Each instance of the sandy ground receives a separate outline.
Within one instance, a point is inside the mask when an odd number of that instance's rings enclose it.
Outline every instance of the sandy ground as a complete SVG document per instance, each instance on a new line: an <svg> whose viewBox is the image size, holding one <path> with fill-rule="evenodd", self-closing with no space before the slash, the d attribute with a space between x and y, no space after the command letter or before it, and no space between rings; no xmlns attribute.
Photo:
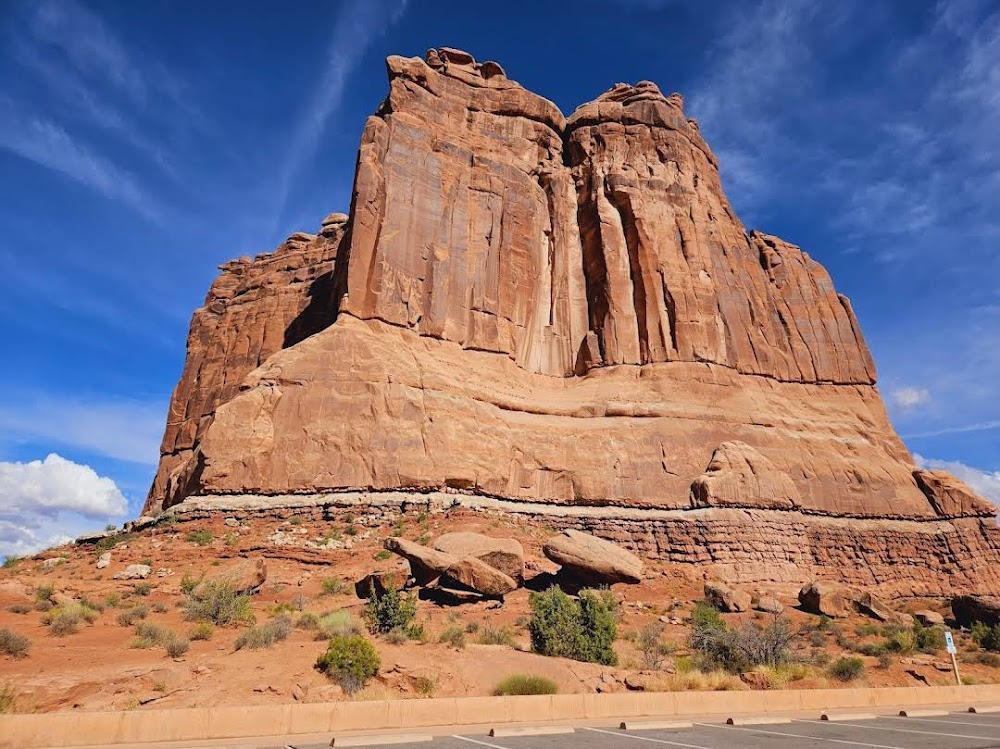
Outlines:
<svg viewBox="0 0 1000 749"><path fill-rule="evenodd" d="M406 568L401 559L380 554L382 539L395 532L423 542L449 530L474 530L493 536L515 536L525 545L528 579L557 571L540 552L549 529L464 511L429 516L407 515L401 524L346 514L333 520L263 517L238 524L219 517L151 529L124 540L112 549L112 563L105 570L95 567L100 552L92 546L65 546L0 570L0 626L30 638L28 657L14 659L0 655L0 688L15 692L19 711L134 709L324 701L349 698L312 667L325 644L302 628L267 650L234 649L241 627L217 628L209 641L193 641L187 654L171 659L162 647L130 648L135 628L118 623L120 612L141 603L151 610L146 620L186 636L194 626L181 611L183 578L198 578L240 556L265 557L269 578L252 602L257 621L264 624L281 606L295 620L305 611L319 614L344 608L360 618L362 606L350 583L372 571ZM383 663L379 677L353 699L490 694L499 680L513 673L538 673L556 681L561 692L621 691L630 688L678 688L670 678L676 659L669 656L659 670L648 669L631 635L649 623L662 622L663 639L678 646L674 656L684 656L689 627L686 622L692 601L700 599L702 584L695 571L649 561L643 584L613 586L621 605L617 668L531 654L525 624L529 612L529 590L521 589L499 601L450 606L420 599L417 614L429 635L428 641L397 644L373 637ZM946 653L894 655L888 668L879 668L876 658L865 657L865 676L854 685L885 686L946 685L954 680ZM116 594L122 599L118 606L107 605L95 622L63 637L54 636L35 606L38 586L52 585L57 601L83 598L103 603ZM513 628L516 646L476 644L477 632L466 633L464 649L436 641L445 628L504 627ZM844 653L835 632L799 634L793 646L798 659L815 663L821 650L833 659ZM752 590L779 598L795 630L818 619L795 609L797 586ZM821 665L807 665L786 688L837 686ZM962 664L963 675L969 682L1000 682L1000 669L971 662ZM114 580L113 575L132 563L149 563L154 571L146 581ZM857 628L872 621L859 617L838 621L842 641L865 642ZM901 609L931 608L947 613L946 601L897 601ZM725 614L733 627L753 617L766 624L769 614ZM323 583L331 578L347 582L342 593L323 593ZM971 661L976 646L960 634L959 649ZM201 530L212 534L206 546L188 539L189 533ZM750 688L734 676L730 687Z"/></svg>

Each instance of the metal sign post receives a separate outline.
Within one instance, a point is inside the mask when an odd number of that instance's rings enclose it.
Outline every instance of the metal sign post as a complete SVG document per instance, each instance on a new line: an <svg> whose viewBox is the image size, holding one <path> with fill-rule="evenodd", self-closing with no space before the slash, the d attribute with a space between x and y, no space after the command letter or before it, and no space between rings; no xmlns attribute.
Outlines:
<svg viewBox="0 0 1000 749"><path fill-rule="evenodd" d="M956 657L957 649L954 642L952 633L946 629L945 634L946 648L951 658L957 685L962 686L962 681L960 675Z"/></svg>

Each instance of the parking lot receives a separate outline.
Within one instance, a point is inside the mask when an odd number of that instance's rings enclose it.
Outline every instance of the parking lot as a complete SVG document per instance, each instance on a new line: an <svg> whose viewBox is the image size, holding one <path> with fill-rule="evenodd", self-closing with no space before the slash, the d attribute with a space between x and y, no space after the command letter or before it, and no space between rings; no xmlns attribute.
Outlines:
<svg viewBox="0 0 1000 749"><path fill-rule="evenodd" d="M881 749L979 749L1000 748L1000 713L979 715L955 712L944 715L917 717L878 717L822 721L818 719L784 719L788 721L738 725L694 720L691 727L665 730L622 730L611 727L575 727L572 733L545 735L497 737L472 733L436 737L431 741L411 745L431 749L473 749L479 747L502 749L620 749L661 746L694 749L731 749L823 747L853 747ZM297 749L317 749L328 744L291 746Z"/></svg>

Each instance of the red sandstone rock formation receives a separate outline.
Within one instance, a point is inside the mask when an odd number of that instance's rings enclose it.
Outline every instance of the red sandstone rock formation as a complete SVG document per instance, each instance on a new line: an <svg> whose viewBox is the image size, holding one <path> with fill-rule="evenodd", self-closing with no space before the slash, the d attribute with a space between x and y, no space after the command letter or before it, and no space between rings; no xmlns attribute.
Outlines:
<svg viewBox="0 0 1000 749"><path fill-rule="evenodd" d="M421 58L388 58L390 94L364 127L349 221L324 225L323 236L295 235L274 254L228 265L192 321L187 364L171 405L161 463L146 510L170 506L190 495L295 494L350 490L450 490L559 507L567 520L582 506L621 508L622 525L600 529L650 553L650 544L630 531L634 511L675 511L694 539L716 527L741 528L733 511L770 512L816 530L802 565L839 575L828 541L838 533L831 524L811 526L809 517L868 519L863 532L903 539L913 528L883 525L889 519L943 523L937 530L951 539L927 585L992 586L976 567L1000 561L1000 538L987 503L948 475L918 471L888 421L875 381L875 370L849 302L835 291L827 272L798 248L772 236L744 230L723 193L716 160L676 94L665 98L653 83L619 84L565 118L553 104L508 79L497 63L477 63L466 53L444 48ZM748 525L731 538L730 572L774 554ZM808 540L800 532L773 539L795 559ZM950 560L956 549L980 548L991 561ZM865 547L865 564L892 566L883 549ZM651 553L682 557L690 553L659 538Z"/></svg>

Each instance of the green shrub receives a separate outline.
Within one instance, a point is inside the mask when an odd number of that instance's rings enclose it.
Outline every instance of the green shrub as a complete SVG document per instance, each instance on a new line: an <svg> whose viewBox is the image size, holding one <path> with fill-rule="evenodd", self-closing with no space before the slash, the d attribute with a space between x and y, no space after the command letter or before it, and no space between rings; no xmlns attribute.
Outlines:
<svg viewBox="0 0 1000 749"><path fill-rule="evenodd" d="M915 623L912 630L915 642L915 647L920 651L926 653L933 654L937 653L945 648L945 639L943 630L939 627L931 626L924 626L919 623Z"/></svg>
<svg viewBox="0 0 1000 749"><path fill-rule="evenodd" d="M129 643L129 647L133 649L147 649L164 645L176 637L167 629L159 625L145 622L141 622L136 626L134 636Z"/></svg>
<svg viewBox="0 0 1000 749"><path fill-rule="evenodd" d="M188 634L188 638L193 641L210 641L214 634L214 627L210 624L206 622L202 622L193 627Z"/></svg>
<svg viewBox="0 0 1000 749"><path fill-rule="evenodd" d="M187 619L195 621L208 621L220 626L226 626L240 624L253 624L255 620L248 595L237 594L232 585L223 580L205 582L200 586L201 590L196 594L193 590L185 599L182 604Z"/></svg>
<svg viewBox="0 0 1000 749"><path fill-rule="evenodd" d="M848 682L853 681L861 677L864 672L864 662L858 657L853 656L851 657L842 657L833 662L828 668L828 672L831 677L843 682Z"/></svg>
<svg viewBox="0 0 1000 749"><path fill-rule="evenodd" d="M185 536L185 540L200 546L206 546L212 543L213 539L213 535L210 531L203 529L189 531Z"/></svg>
<svg viewBox="0 0 1000 749"><path fill-rule="evenodd" d="M338 595L345 592L346 586L343 580L338 577L329 577L323 579L321 582L321 590L323 595Z"/></svg>
<svg viewBox="0 0 1000 749"><path fill-rule="evenodd" d="M533 650L543 655L571 658L577 660L613 665L617 664L617 657L612 646L617 634L617 605L609 591L582 590L578 600L574 600L555 585L549 591L531 594L529 600L532 612L528 625Z"/></svg>
<svg viewBox="0 0 1000 749"><path fill-rule="evenodd" d="M891 666L892 662L892 658L887 653L883 653L878 656L877 668L883 670L887 669Z"/></svg>
<svg viewBox="0 0 1000 749"><path fill-rule="evenodd" d="M50 584L43 584L36 587L35 592L35 597L36 603L52 603L52 598L55 592L54 586Z"/></svg>
<svg viewBox="0 0 1000 749"><path fill-rule="evenodd" d="M122 602L122 598L119 592L111 592L105 596L104 601L106 607L111 608L116 608L120 606Z"/></svg>
<svg viewBox="0 0 1000 749"><path fill-rule="evenodd" d="M6 655L13 659L20 659L27 656L30 645L30 639L7 628L0 629L0 630L0 654Z"/></svg>
<svg viewBox="0 0 1000 749"><path fill-rule="evenodd" d="M558 685L550 679L534 674L515 674L505 678L497 684L493 691L494 696L527 695L549 695L558 693Z"/></svg>
<svg viewBox="0 0 1000 749"><path fill-rule="evenodd" d="M884 655L888 650L887 642L882 641L877 642L871 642L862 644L858 649L858 652L864 655L872 657Z"/></svg>
<svg viewBox="0 0 1000 749"><path fill-rule="evenodd" d="M377 561L384 561L390 559L393 553L387 550L383 549L374 554L373 558Z"/></svg>
<svg viewBox="0 0 1000 749"><path fill-rule="evenodd" d="M20 561L20 557L13 555L9 555L4 558L3 567L5 569L12 569L17 566Z"/></svg>
<svg viewBox="0 0 1000 749"><path fill-rule="evenodd" d="M301 614L295 623L296 628L312 631L315 631L319 629L319 618L315 613L309 612Z"/></svg>
<svg viewBox="0 0 1000 749"><path fill-rule="evenodd" d="M200 580L196 579L185 572L182 577L180 584L181 591L186 595L191 594L195 588L199 584Z"/></svg>
<svg viewBox="0 0 1000 749"><path fill-rule="evenodd" d="M985 650L996 652L1000 652L1000 624L993 625L992 627L982 622L978 621L973 624L971 635L979 646Z"/></svg>
<svg viewBox="0 0 1000 749"><path fill-rule="evenodd" d="M153 585L149 583L138 583L132 588L135 594L143 597L148 596L151 592L153 588Z"/></svg>
<svg viewBox="0 0 1000 749"><path fill-rule="evenodd" d="M350 694L362 689L370 679L377 675L380 667L380 660L377 652L372 643L360 635L334 637L330 639L327 649L317 660L316 668L341 686L346 693Z"/></svg>
<svg viewBox="0 0 1000 749"><path fill-rule="evenodd" d="M144 604L139 604L120 612L117 618L117 622L122 626L130 627L134 625L137 621L145 619L148 615L149 611L148 607Z"/></svg>
<svg viewBox="0 0 1000 749"><path fill-rule="evenodd" d="M386 633L398 627L406 628L415 617L417 605L415 600L407 596L402 595L394 585L388 584L381 595L371 588L369 598L364 606L363 615L369 630L372 634L381 633Z"/></svg>
<svg viewBox="0 0 1000 749"><path fill-rule="evenodd" d="M286 615L274 619L263 625L251 627L243 631L236 640L235 649L240 650L245 648L254 649L271 648L276 642L286 640L292 631L292 622Z"/></svg>
<svg viewBox="0 0 1000 749"><path fill-rule="evenodd" d="M916 648L916 639L912 630L902 630L893 632L887 637L886 644L886 649L891 652L902 654L908 654L913 652Z"/></svg>
<svg viewBox="0 0 1000 749"><path fill-rule="evenodd" d="M166 643L166 651L168 656L172 658L179 658L189 651L190 643L188 639L175 637Z"/></svg>
<svg viewBox="0 0 1000 749"><path fill-rule="evenodd" d="M516 644L513 630L510 626L506 625L496 628L487 625L480 632L478 626L472 630L474 634L477 630L476 643L487 645L502 645L514 648ZM469 631L468 625L465 631ZM477 623L473 622L469 626Z"/></svg>
<svg viewBox="0 0 1000 749"><path fill-rule="evenodd" d="M135 534L122 532L114 535L99 539L95 546L96 552L102 552L111 550L119 544L130 541L135 537Z"/></svg>
<svg viewBox="0 0 1000 749"><path fill-rule="evenodd" d="M461 650L466 647L464 628L456 625L452 625L444 629L439 635L438 642L443 644L447 644L457 649Z"/></svg>
<svg viewBox="0 0 1000 749"><path fill-rule="evenodd" d="M725 624L720 615L720 611L707 600L703 600L695 603L692 609L691 616L691 624L692 628L705 627L725 628Z"/></svg>

